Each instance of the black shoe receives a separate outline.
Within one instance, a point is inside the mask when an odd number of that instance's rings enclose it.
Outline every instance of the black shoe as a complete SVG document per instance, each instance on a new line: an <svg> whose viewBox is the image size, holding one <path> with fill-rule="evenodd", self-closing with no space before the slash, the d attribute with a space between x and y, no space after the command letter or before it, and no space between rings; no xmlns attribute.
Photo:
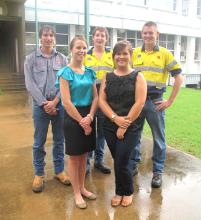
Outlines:
<svg viewBox="0 0 201 220"><path fill-rule="evenodd" d="M132 175L134 176L138 174L138 167L136 166L132 171Z"/></svg>
<svg viewBox="0 0 201 220"><path fill-rule="evenodd" d="M103 173L106 174L110 174L111 173L111 169L102 163L94 163L94 167L98 169Z"/></svg>
<svg viewBox="0 0 201 220"><path fill-rule="evenodd" d="M161 187L162 183L162 174L154 173L153 176L152 180L151 185L153 188L157 188Z"/></svg>

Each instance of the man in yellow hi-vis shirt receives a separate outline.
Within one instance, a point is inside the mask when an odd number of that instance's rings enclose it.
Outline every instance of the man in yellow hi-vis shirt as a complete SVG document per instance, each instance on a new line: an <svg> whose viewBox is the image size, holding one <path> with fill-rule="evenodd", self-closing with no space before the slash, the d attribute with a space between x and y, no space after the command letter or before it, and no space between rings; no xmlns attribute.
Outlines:
<svg viewBox="0 0 201 220"><path fill-rule="evenodd" d="M159 36L157 25L155 22L150 21L145 23L142 30L142 38L144 43L142 47L134 49L133 54L133 65L134 69L140 70L143 74L147 82L148 88L147 99L140 116L142 128L143 129L145 118L148 123L151 129L153 137L153 154L152 158L153 162L153 176L151 184L153 188L157 188L161 186L162 182L162 176L166 154L165 129L165 109L171 106L177 95L179 90L182 83L181 68L179 64L175 59L171 52L165 48L157 46L157 40ZM131 159L131 167L133 170L133 175L137 174L137 164L140 160L140 139L138 145L134 150ZM174 76L174 82L171 93L168 99L166 100L163 99L163 94L166 89L166 83L169 72L173 78Z"/></svg>
<svg viewBox="0 0 201 220"><path fill-rule="evenodd" d="M106 48L105 46L109 36L107 29L103 27L96 27L93 31L92 36L94 47L91 48L88 52L85 57L84 65L93 69L96 73L97 81L96 79L97 90L99 91L101 81L105 75L109 72L113 71L113 65L112 54L111 50ZM98 169L103 173L107 174L111 172L110 168L105 165L104 162L104 150L105 140L103 132L103 114L99 108L97 111L96 117L97 123L97 131L96 146L94 158L94 167ZM86 174L90 173L90 160L91 154L88 155Z"/></svg>

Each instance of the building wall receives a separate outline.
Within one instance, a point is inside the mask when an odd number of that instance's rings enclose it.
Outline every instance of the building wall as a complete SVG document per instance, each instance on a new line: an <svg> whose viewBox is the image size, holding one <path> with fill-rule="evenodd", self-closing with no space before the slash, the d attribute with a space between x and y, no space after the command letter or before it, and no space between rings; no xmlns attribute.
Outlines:
<svg viewBox="0 0 201 220"><path fill-rule="evenodd" d="M90 26L106 26L110 32L110 39L109 46L113 46L116 41L125 38L131 41L134 47L139 46L142 41L140 35L140 31L143 25L147 21L152 20L158 23L159 28L161 35L159 41L159 45L164 46L173 52L178 61L181 62L184 74L201 74L201 8L201 0L163 0L163 4L158 4L157 0L107 0L90 0ZM67 5L63 3L66 1L60 0L54 1L42 0L38 2L38 20L42 23L51 23L57 26L59 24L66 25L66 37L68 37L67 44L60 44L64 47L67 46L70 40L76 34L84 33L84 0L69 0ZM27 25L35 20L34 3L28 0L26 4L25 13L25 17Z"/></svg>
<svg viewBox="0 0 201 220"><path fill-rule="evenodd" d="M12 72L23 73L24 51L24 19L25 15L24 10L24 1L26 0L1 0L0 3L0 28L1 37L4 41L4 43L0 42L0 54L1 58L3 55L5 64L3 68L2 63L1 63L0 67L0 71Z"/></svg>

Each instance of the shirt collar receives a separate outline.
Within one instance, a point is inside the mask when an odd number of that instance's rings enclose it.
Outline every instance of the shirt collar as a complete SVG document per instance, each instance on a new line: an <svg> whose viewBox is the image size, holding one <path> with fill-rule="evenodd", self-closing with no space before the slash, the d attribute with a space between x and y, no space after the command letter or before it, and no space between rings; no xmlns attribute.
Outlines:
<svg viewBox="0 0 201 220"><path fill-rule="evenodd" d="M43 56L43 54L41 50L41 48L38 48L36 52L36 56ZM55 48L53 48L51 56L52 56L58 53Z"/></svg>
<svg viewBox="0 0 201 220"><path fill-rule="evenodd" d="M92 55L93 53L93 48L95 47L92 47L87 53L87 54ZM105 47L105 51L103 52L109 53L110 52L110 48Z"/></svg>
<svg viewBox="0 0 201 220"><path fill-rule="evenodd" d="M159 51L159 46L156 44L153 49L153 51ZM145 50L145 46L144 43L141 49L142 52L146 51Z"/></svg>

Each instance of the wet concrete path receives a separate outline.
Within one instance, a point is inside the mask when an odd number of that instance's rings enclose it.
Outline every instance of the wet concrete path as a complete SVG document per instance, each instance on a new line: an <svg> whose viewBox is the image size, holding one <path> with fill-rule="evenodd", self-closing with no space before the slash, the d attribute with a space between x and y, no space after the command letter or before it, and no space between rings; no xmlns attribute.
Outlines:
<svg viewBox="0 0 201 220"><path fill-rule="evenodd" d="M165 170L163 177L163 185L161 189L152 189L150 183L152 176L152 166L151 159L152 143L150 139L144 138L142 145L142 161L139 167L139 174L134 178L135 184L134 202L130 207L126 208L120 207L116 208L112 208L110 204L110 200L114 192L114 173L112 169L112 175L104 175L93 169L91 164L91 173L86 179L86 183L89 189L97 193L98 199L95 201L89 201L87 210L80 210L75 207L73 197L72 188L64 186L57 182L53 177L51 150L51 135L48 136L46 149L47 149L46 163L45 190L40 194L36 194L31 191L31 187L33 178L32 159L32 142L33 131L31 113L30 101L26 93L16 93L18 94L4 95L0 95L0 199L0 219L5 220L97 220L179 220L201 220L201 160L170 148L167 151L167 158ZM112 160L110 154L107 149L105 162L112 167Z"/></svg>

